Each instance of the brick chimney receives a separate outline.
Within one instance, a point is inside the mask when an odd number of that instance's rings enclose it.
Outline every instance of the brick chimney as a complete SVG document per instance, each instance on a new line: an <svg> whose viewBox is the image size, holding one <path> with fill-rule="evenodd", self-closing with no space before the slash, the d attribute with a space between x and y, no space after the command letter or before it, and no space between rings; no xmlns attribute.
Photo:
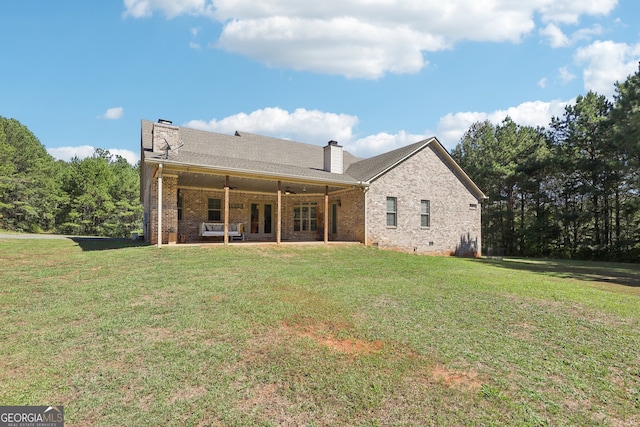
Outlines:
<svg viewBox="0 0 640 427"><path fill-rule="evenodd" d="M179 146L179 128L173 125L171 121L160 119L158 122L153 124L152 137L153 144L152 149L153 152L167 152Z"/></svg>
<svg viewBox="0 0 640 427"><path fill-rule="evenodd" d="M337 141L331 140L324 148L324 166L323 170L332 173L343 174L343 147L339 145Z"/></svg>

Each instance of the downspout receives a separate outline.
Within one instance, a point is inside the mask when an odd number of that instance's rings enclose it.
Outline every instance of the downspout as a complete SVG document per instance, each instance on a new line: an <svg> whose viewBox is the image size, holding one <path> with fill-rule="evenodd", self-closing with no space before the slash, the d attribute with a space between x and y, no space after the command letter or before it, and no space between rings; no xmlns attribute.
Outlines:
<svg viewBox="0 0 640 427"><path fill-rule="evenodd" d="M160 249L162 245L162 191L163 193L162 187L162 183L163 165L161 162L158 167L158 205L157 209L158 213L157 236L157 245Z"/></svg>

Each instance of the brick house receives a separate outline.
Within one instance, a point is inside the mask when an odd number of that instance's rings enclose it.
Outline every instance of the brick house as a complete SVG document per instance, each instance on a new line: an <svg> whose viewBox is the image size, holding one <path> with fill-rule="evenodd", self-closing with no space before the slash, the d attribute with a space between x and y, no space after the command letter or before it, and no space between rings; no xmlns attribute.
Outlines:
<svg viewBox="0 0 640 427"><path fill-rule="evenodd" d="M154 122L143 120L141 124L141 199L144 206L144 236L150 244L184 243L208 241L229 242L233 240L282 242L287 241L353 241L386 248L419 253L470 255L479 255L481 246L480 205L485 196L450 156L436 138L430 138L368 159L356 158L333 140L323 147L242 132L226 135L176 126L165 120Z"/></svg>

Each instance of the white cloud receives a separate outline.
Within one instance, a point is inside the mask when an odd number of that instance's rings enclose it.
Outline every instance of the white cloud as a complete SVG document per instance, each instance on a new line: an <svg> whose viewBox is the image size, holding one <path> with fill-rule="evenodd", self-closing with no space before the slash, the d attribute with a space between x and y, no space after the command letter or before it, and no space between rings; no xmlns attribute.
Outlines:
<svg viewBox="0 0 640 427"><path fill-rule="evenodd" d="M242 113L230 116L219 120L215 119L209 121L195 120L187 122L185 126L208 131L231 134L237 130L321 145L325 145L328 140L336 140L355 156L370 157L434 136L450 151L474 122L488 120L495 124L499 124L509 115L518 125L538 127L548 127L552 117L564 115L564 107L576 100L565 101L554 100L549 102L537 101L523 103L515 107L491 112L463 112L448 114L440 119L435 133L428 130L418 134L400 130L396 133L382 132L362 137L356 135L355 128L359 121L358 117L345 114L328 113L316 110L297 109L293 112L274 107L257 110L248 114Z"/></svg>
<svg viewBox="0 0 640 427"><path fill-rule="evenodd" d="M227 24L218 42L218 47L234 52L240 53L275 67L284 67L296 70L308 70L330 74L338 74L353 78L364 78L375 79L383 76L386 72L401 73L415 73L427 65L422 53L423 50L441 50L449 47L444 38L419 33L412 28L386 28L350 17L336 17L329 20L308 20L278 16L254 20L236 20Z"/></svg>
<svg viewBox="0 0 640 427"><path fill-rule="evenodd" d="M209 121L195 120L187 122L185 126L208 131L231 134L238 130L319 145L324 145L330 140L336 140L354 155L361 157L369 157L401 147L419 141L431 135L420 135L410 134L402 130L395 134L391 134L383 132L358 139L354 130L359 121L358 117L345 114L328 113L316 110L296 109L292 113L277 107L271 107L252 112L248 114L242 113L226 117L220 120L214 119Z"/></svg>
<svg viewBox="0 0 640 427"><path fill-rule="evenodd" d="M554 48L565 47L570 44L570 40L562 31L556 24L550 23L539 31L540 35L548 39L550 46Z"/></svg>
<svg viewBox="0 0 640 427"><path fill-rule="evenodd" d="M511 107L505 110L498 110L489 113L483 112L461 112L453 114L448 114L439 120L437 131L437 137L444 146L450 150L459 142L461 138L473 123L488 120L495 125L499 124L508 116L512 118L515 123L523 126L544 127L548 127L552 117L555 116L559 117L563 115L565 106L575 101L573 100L566 101L554 100L550 102L536 101L523 103L515 107Z"/></svg>
<svg viewBox="0 0 640 427"><path fill-rule="evenodd" d="M391 134L384 132L358 139L351 143L345 144L345 149L357 156L366 158L402 147L425 139L434 135L420 134L411 134L403 130L395 134Z"/></svg>
<svg viewBox="0 0 640 427"><path fill-rule="evenodd" d="M583 40L588 40L594 37L603 33L603 29L600 25L596 25L590 28L584 28L577 31L572 34L572 42L575 42Z"/></svg>
<svg viewBox="0 0 640 427"><path fill-rule="evenodd" d="M566 67L562 67L558 70L559 76L559 77L562 83L565 84L575 79L576 75L572 74L568 69L568 67L564 66Z"/></svg>
<svg viewBox="0 0 640 427"><path fill-rule="evenodd" d="M69 146L53 148L48 148L47 151L51 156L58 160L70 161L75 157L81 159L93 156L95 152L95 147L87 145L81 146ZM131 165L135 165L140 159L139 154L129 150L118 149L114 148L115 149L107 149L111 154L120 156L127 160Z"/></svg>
<svg viewBox="0 0 640 427"><path fill-rule="evenodd" d="M545 77L541 79L540 79L537 84L540 88L546 88L548 81L546 77Z"/></svg>
<svg viewBox="0 0 640 427"><path fill-rule="evenodd" d="M123 158L128 161L131 165L136 165L140 159L140 157L139 153L130 150L113 148L107 150L113 155L117 155Z"/></svg>
<svg viewBox="0 0 640 427"><path fill-rule="evenodd" d="M213 16L213 6L209 0L124 0L125 9L123 16L130 16L136 18L148 17L152 15L154 10L159 10L163 12L167 18L172 18L183 14Z"/></svg>
<svg viewBox="0 0 640 427"><path fill-rule="evenodd" d="M315 110L308 110L300 108L290 112L277 107L270 107L263 109L257 110L248 114L240 113L219 120L213 119L209 121L195 120L189 121L185 126L203 130L224 133L232 133L237 130L286 138L298 141L323 145L328 141L333 139L343 144L353 139L353 129L358 123L358 117L345 114L328 113Z"/></svg>
<svg viewBox="0 0 640 427"><path fill-rule="evenodd" d="M82 158L91 157L95 151L95 147L86 145L81 146L77 146L75 147L69 146L54 148L48 148L47 150L49 154L58 160L70 161L74 157Z"/></svg>
<svg viewBox="0 0 640 427"><path fill-rule="evenodd" d="M537 11L540 12L544 21L569 24L577 24L581 15L608 15L616 6L619 0L598 0L582 1L568 0L546 1L542 1L528 2L533 4Z"/></svg>
<svg viewBox="0 0 640 427"><path fill-rule="evenodd" d="M147 0L124 0L125 10L124 15L136 18L147 17L158 11L168 18L186 14L209 16L223 24L222 33L215 46L250 57L274 67L281 67L361 78L376 79L388 73L414 73L429 65L423 54L452 48L458 41L503 42L518 42L535 28L534 17L539 16L548 24L540 33L558 47L570 42L556 24L577 22L581 16L607 14L616 6L617 0L578 2L574 0L539 0L527 2L484 0L450 0L441 2L405 0L326 0L319 2L302 2L298 0Z"/></svg>
<svg viewBox="0 0 640 427"><path fill-rule="evenodd" d="M195 40L198 36L202 29L201 27L194 27L190 29L190 32L193 40L189 42L189 47L192 49L197 50L201 50L202 48L201 44Z"/></svg>
<svg viewBox="0 0 640 427"><path fill-rule="evenodd" d="M594 36L602 34L603 30L601 26L597 25L590 28L582 28L572 33L570 37L564 34L564 33L555 23L549 23L546 27L542 28L539 32L542 37L547 39L551 48L557 48L566 47L574 44L579 41L591 39Z"/></svg>
<svg viewBox="0 0 640 427"><path fill-rule="evenodd" d="M106 110L106 112L102 115L98 117L101 118L109 120L115 120L120 119L123 115L125 110L121 107L113 107L115 108L110 108Z"/></svg>
<svg viewBox="0 0 640 427"><path fill-rule="evenodd" d="M590 45L577 50L574 58L577 64L587 64L583 72L584 86L587 91L593 91L611 98L615 91L614 83L618 81L621 82L637 70L637 65L640 60L640 43L635 45L629 45L625 43L616 43L612 41L596 41Z"/></svg>

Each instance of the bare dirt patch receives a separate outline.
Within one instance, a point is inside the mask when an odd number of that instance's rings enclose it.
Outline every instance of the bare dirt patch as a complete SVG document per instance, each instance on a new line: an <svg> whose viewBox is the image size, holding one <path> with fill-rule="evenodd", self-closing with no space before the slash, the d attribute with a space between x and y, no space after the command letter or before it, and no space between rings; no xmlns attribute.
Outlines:
<svg viewBox="0 0 640 427"><path fill-rule="evenodd" d="M344 353L356 356L369 354L380 351L385 347L381 340L369 341L347 336L341 337L346 334L346 329L343 325L327 324L321 323L303 326L283 324L282 328L285 333L289 335L308 338L325 347L335 352Z"/></svg>
<svg viewBox="0 0 640 427"><path fill-rule="evenodd" d="M144 329L144 335L145 339L152 342L156 342L174 340L176 336L175 332L168 328L150 328L152 327Z"/></svg>
<svg viewBox="0 0 640 427"><path fill-rule="evenodd" d="M144 306L143 305L152 303L156 300L153 296L149 295L143 295L129 305L132 307Z"/></svg>
<svg viewBox="0 0 640 427"><path fill-rule="evenodd" d="M441 383L448 387L466 390L477 390L482 386L482 382L479 379L477 373L471 371L465 372L448 369L442 365L437 365L431 369L431 375L436 381Z"/></svg>
<svg viewBox="0 0 640 427"><path fill-rule="evenodd" d="M169 403L172 404L179 401L188 401L200 397L204 396L208 393L204 386L199 386L197 387L189 387L181 389L175 392L169 400Z"/></svg>
<svg viewBox="0 0 640 427"><path fill-rule="evenodd" d="M532 341L532 333L536 332L537 327L528 322L523 322L515 325L515 329L511 335L516 338L526 341Z"/></svg>
<svg viewBox="0 0 640 427"><path fill-rule="evenodd" d="M286 399L278 394L280 386L272 383L273 384L261 384L250 390L248 397L239 404L240 409L248 410L264 406L266 402L270 404L267 406L272 406L277 399L279 406L286 407L289 403Z"/></svg>
<svg viewBox="0 0 640 427"><path fill-rule="evenodd" d="M245 399L239 402L236 408L241 412L245 414L250 414L256 416L256 425L260 420L266 425L291 426L309 425L310 421L309 414L303 411L299 412L292 410L296 405L281 392L285 386L280 384L270 383L260 384L253 388L246 391L247 395Z"/></svg>

